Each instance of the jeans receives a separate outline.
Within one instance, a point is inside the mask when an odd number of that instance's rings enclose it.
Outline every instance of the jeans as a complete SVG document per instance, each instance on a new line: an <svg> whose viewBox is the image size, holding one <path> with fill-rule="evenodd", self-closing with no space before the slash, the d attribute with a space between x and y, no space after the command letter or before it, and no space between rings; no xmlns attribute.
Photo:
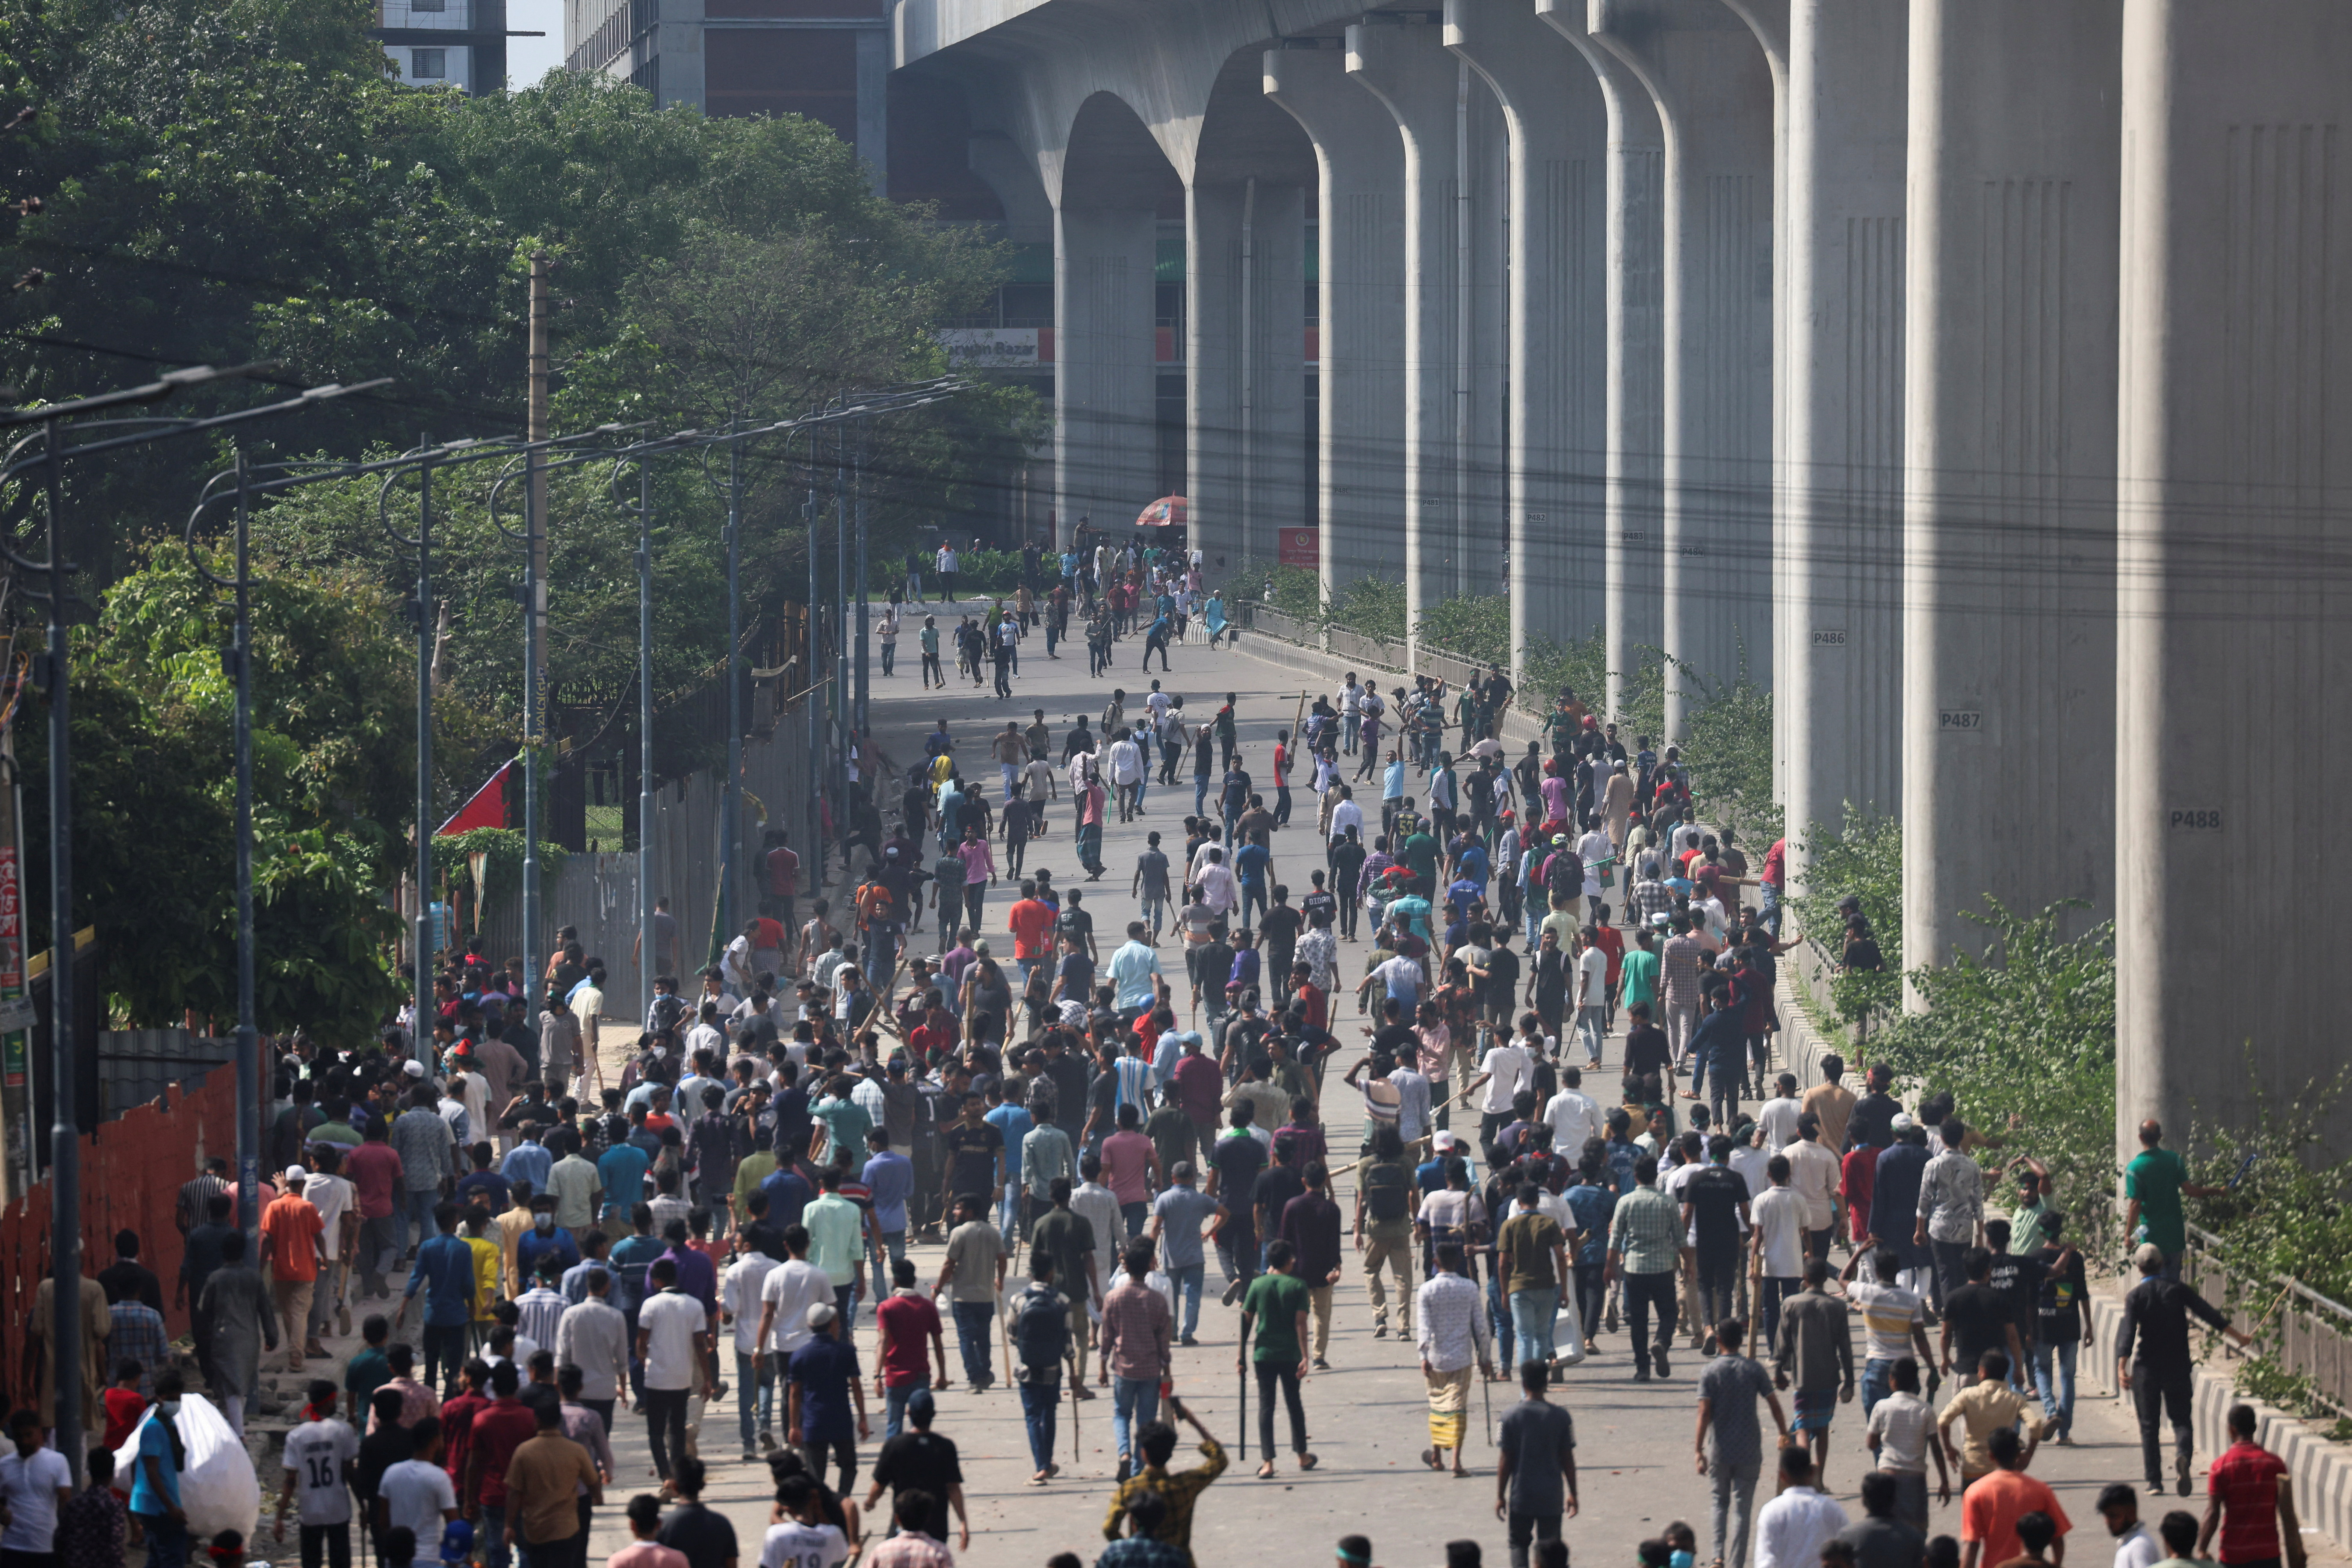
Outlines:
<svg viewBox="0 0 2352 1568"><path fill-rule="evenodd" d="M843 1438L832 1440L803 1440L795 1445L808 1468L810 1474L822 1486L824 1482L828 1460L834 1461L839 1472L838 1491L845 1495L852 1489L856 1474L856 1445L853 1439Z"/></svg>
<svg viewBox="0 0 2352 1568"><path fill-rule="evenodd" d="M1969 1246L1969 1242L1948 1242L1930 1237L1929 1244L1934 1268L1935 1303L1939 1311L1948 1292L1957 1289L1968 1282L1964 1259Z"/></svg>
<svg viewBox="0 0 2352 1568"><path fill-rule="evenodd" d="M1706 1330L1732 1316L1739 1259L1737 1249L1701 1249L1696 1254L1696 1312L1699 1320L1698 1328Z"/></svg>
<svg viewBox="0 0 2352 1568"><path fill-rule="evenodd" d="M1596 1066L1601 1062L1605 1034L1605 1009L1598 1005L1579 1007L1576 1026L1579 1038L1584 1045L1590 1063Z"/></svg>
<svg viewBox="0 0 2352 1568"><path fill-rule="evenodd" d="M1580 1322L1586 1341L1590 1342L1603 1321L1607 1292L1603 1279L1605 1266L1601 1260L1589 1263L1579 1262L1573 1266L1574 1285Z"/></svg>
<svg viewBox="0 0 2352 1568"><path fill-rule="evenodd" d="M352 1568L352 1526L349 1521L338 1524L325 1525L302 1524L299 1528L299 1554L303 1568L320 1568L322 1562L330 1568Z"/></svg>
<svg viewBox="0 0 2352 1568"><path fill-rule="evenodd" d="M1747 1568L1753 1500L1761 1461L1751 1461L1742 1467L1730 1467L1710 1459L1709 1479L1712 1493L1711 1525L1716 1555L1729 1568Z"/></svg>
<svg viewBox="0 0 2352 1568"><path fill-rule="evenodd" d="M1756 1349L1769 1355L1776 1340L1781 1302L1800 1290L1802 1282L1800 1278L1768 1276L1759 1277L1755 1310L1760 1337L1755 1341Z"/></svg>
<svg viewBox="0 0 2352 1568"><path fill-rule="evenodd" d="M1268 884L1262 878L1253 881L1244 881L1240 884L1241 899L1240 919L1246 927L1252 918L1253 909L1261 916L1269 906Z"/></svg>
<svg viewBox="0 0 2352 1568"><path fill-rule="evenodd" d="M737 1379L740 1434L744 1453L756 1452L756 1435L772 1430L776 1391L772 1360L746 1353L739 1349L735 1353Z"/></svg>
<svg viewBox="0 0 2352 1568"><path fill-rule="evenodd" d="M647 1421L648 1441L656 1473L666 1480L672 1475L671 1458L673 1451L679 1458L687 1456L686 1437L687 1410L690 1389L658 1389L648 1387L640 1390L640 1402Z"/></svg>
<svg viewBox="0 0 2352 1568"><path fill-rule="evenodd" d="M2146 1479L2151 1488L2162 1485L2159 1423L2168 1415L2174 1429L2179 1472L2187 1474L2192 1450L2190 1369L2185 1364L2159 1369L2137 1360L2130 1368L2131 1391L2139 1427Z"/></svg>
<svg viewBox="0 0 2352 1568"><path fill-rule="evenodd" d="M1535 1540L1559 1540L1562 1514L1538 1515L1512 1511L1507 1517L1507 1540L1510 1568L1528 1568L1530 1559L1530 1546Z"/></svg>
<svg viewBox="0 0 2352 1568"><path fill-rule="evenodd" d="M1191 1264L1166 1268L1179 1305L1179 1339L1191 1340L1194 1335L1198 1325L1205 1263Z"/></svg>
<svg viewBox="0 0 2352 1568"><path fill-rule="evenodd" d="M1626 1273L1622 1277L1626 1312L1638 1374L1649 1376L1653 1353L1664 1353L1671 1345L1677 1315L1676 1289L1677 1275L1674 1269L1651 1273ZM1657 1325L1654 1341L1648 1338L1648 1321L1653 1308L1657 1315Z"/></svg>
<svg viewBox="0 0 2352 1568"><path fill-rule="evenodd" d="M1146 923L1154 940L1166 927L1167 900L1165 894L1154 895L1147 892L1141 899L1140 917Z"/></svg>
<svg viewBox="0 0 2352 1568"><path fill-rule="evenodd" d="M1051 1466L1055 1439L1060 1385L1057 1378L1049 1382L1021 1382L1019 1385L1024 1419L1034 1469L1042 1474Z"/></svg>
<svg viewBox="0 0 2352 1568"><path fill-rule="evenodd" d="M444 1393L453 1394L467 1352L467 1324L461 1323L445 1325L425 1324L423 1331L423 1346L425 1367L424 1382L428 1388L435 1385L437 1373Z"/></svg>
<svg viewBox="0 0 2352 1568"><path fill-rule="evenodd" d="M1865 1362L1861 1381L1861 1396L1865 1422L1878 1402L1889 1396L1892 1391L1891 1378L1894 1362L1884 1359L1870 1359Z"/></svg>
<svg viewBox="0 0 2352 1568"><path fill-rule="evenodd" d="M174 1521L170 1516L142 1513L136 1516L146 1535L148 1562L152 1568L187 1568L190 1538L185 1523Z"/></svg>
<svg viewBox="0 0 2352 1568"><path fill-rule="evenodd" d="M2045 1339L2037 1342L2032 1352L2035 1389L2043 1404L2046 1417L2055 1423L2058 1433L2070 1435L2075 1400L2075 1368L2080 1342L2070 1337L2060 1343Z"/></svg>
<svg viewBox="0 0 2352 1568"><path fill-rule="evenodd" d="M885 1441L898 1436L903 1426L908 1402L917 1391L929 1387L928 1378L918 1378L904 1383L886 1385Z"/></svg>
<svg viewBox="0 0 2352 1568"><path fill-rule="evenodd" d="M1014 1249L1016 1240L1024 1237L1026 1226L1027 1199L1023 1190L1017 1184L1008 1183L1002 1194L999 1205L999 1232L1005 1251L1009 1254Z"/></svg>
<svg viewBox="0 0 2352 1568"><path fill-rule="evenodd" d="M1559 1287L1532 1288L1511 1292L1508 1300L1514 1333L1513 1361L1523 1365L1527 1362L1549 1363L1554 1353L1553 1329L1560 1298Z"/></svg>
<svg viewBox="0 0 2352 1568"><path fill-rule="evenodd" d="M505 1542L506 1506L484 1504L481 1509L482 1527L477 1537L477 1546L485 1568L508 1568L512 1560L512 1548Z"/></svg>
<svg viewBox="0 0 2352 1568"><path fill-rule="evenodd" d="M962 1364L968 1381L984 1386L992 1383L992 1360L994 1307L992 1301L950 1301L950 1307L957 1331Z"/></svg>
<svg viewBox="0 0 2352 1568"><path fill-rule="evenodd" d="M1277 1363L1261 1361L1254 1363L1258 1403L1258 1427L1261 1450L1267 1463L1274 1459L1274 1395L1279 1388L1287 1409L1292 1451L1302 1456L1307 1452L1306 1419L1297 1363L1286 1361Z"/></svg>
<svg viewBox="0 0 2352 1568"><path fill-rule="evenodd" d="M415 1250L439 1232L433 1213L442 1199L437 1185L430 1188L405 1190L402 1195L406 1220L414 1234L407 1242L404 1250Z"/></svg>
<svg viewBox="0 0 2352 1568"><path fill-rule="evenodd" d="M1130 1236L1140 1236L1149 1218L1150 1206L1148 1202L1120 1203L1121 1215Z"/></svg>
<svg viewBox="0 0 2352 1568"><path fill-rule="evenodd" d="M965 907L964 926L976 931L980 927L987 885L985 881L975 883L968 882L963 890Z"/></svg>
<svg viewBox="0 0 2352 1568"><path fill-rule="evenodd" d="M1141 1456L1131 1441L1135 1434L1158 1417L1159 1384L1156 1379L1113 1378L1113 1428L1116 1453L1134 1462L1131 1468L1141 1469Z"/></svg>

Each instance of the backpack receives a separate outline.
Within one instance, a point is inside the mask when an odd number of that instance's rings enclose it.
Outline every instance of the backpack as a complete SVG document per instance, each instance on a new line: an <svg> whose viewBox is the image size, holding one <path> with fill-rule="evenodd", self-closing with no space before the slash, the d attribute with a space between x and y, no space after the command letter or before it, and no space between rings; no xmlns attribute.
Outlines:
<svg viewBox="0 0 2352 1568"><path fill-rule="evenodd" d="M1069 1344L1068 1310L1060 1294L1050 1287L1034 1283L1013 1300L1008 1334L1023 1368L1034 1374L1058 1371Z"/></svg>
<svg viewBox="0 0 2352 1568"><path fill-rule="evenodd" d="M1402 1166L1391 1163L1372 1163L1366 1171L1362 1185L1368 1217L1378 1224L1402 1222L1410 1216L1411 1176Z"/></svg>
<svg viewBox="0 0 2352 1568"><path fill-rule="evenodd" d="M1580 857L1571 850L1562 849L1553 855L1546 868L1547 890L1553 895L1574 899L1583 892L1584 868Z"/></svg>

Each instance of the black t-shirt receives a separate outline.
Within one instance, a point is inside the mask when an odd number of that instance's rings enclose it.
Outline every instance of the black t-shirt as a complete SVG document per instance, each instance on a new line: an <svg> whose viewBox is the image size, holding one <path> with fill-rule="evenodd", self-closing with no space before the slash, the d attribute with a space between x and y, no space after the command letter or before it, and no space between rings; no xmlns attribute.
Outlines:
<svg viewBox="0 0 2352 1568"><path fill-rule="evenodd" d="M726 1518L697 1502L682 1503L664 1519L656 1538L659 1544L677 1550L686 1557L689 1568L725 1568L726 1563L739 1555L735 1529Z"/></svg>
<svg viewBox="0 0 2352 1568"><path fill-rule="evenodd" d="M1630 1031L1625 1047L1624 1069L1628 1076L1640 1077L1654 1072L1660 1074L1662 1082L1671 1062L1671 1050L1664 1032L1654 1026L1640 1026Z"/></svg>
<svg viewBox="0 0 2352 1568"><path fill-rule="evenodd" d="M876 1458L870 1479L891 1489L894 1500L908 1489L919 1489L933 1499L933 1511L916 1526L938 1540L945 1541L950 1523L950 1489L963 1483L956 1446L950 1438L909 1426L885 1443Z"/></svg>
<svg viewBox="0 0 2352 1568"><path fill-rule="evenodd" d="M1952 1332L1955 1365L1972 1372L1987 1350L2009 1351L2006 1330L2015 1322L2015 1308L2009 1295L1989 1284L1972 1281L1948 1292L1943 1315Z"/></svg>
<svg viewBox="0 0 2352 1568"><path fill-rule="evenodd" d="M1266 1147L1249 1134L1220 1138L1212 1148L1211 1158L1219 1173L1218 1199L1236 1222L1254 1226L1254 1203L1257 1184L1269 1157Z"/></svg>
<svg viewBox="0 0 2352 1568"><path fill-rule="evenodd" d="M1295 1165L1276 1164L1265 1170L1257 1178L1253 1198L1253 1205L1265 1215L1265 1233L1270 1237L1278 1229L1282 1214L1291 1200L1304 1194L1307 1189L1303 1176Z"/></svg>
<svg viewBox="0 0 2352 1568"><path fill-rule="evenodd" d="M1711 1251L1738 1246L1740 1237L1738 1207L1749 1200L1745 1179L1727 1165L1709 1165L1693 1174L1682 1188L1683 1202L1692 1208L1697 1246Z"/></svg>
<svg viewBox="0 0 2352 1568"><path fill-rule="evenodd" d="M1062 910L1056 921L1057 934L1063 939L1076 938L1084 948L1087 945L1092 935L1094 923L1092 914L1081 907L1072 906Z"/></svg>
<svg viewBox="0 0 2352 1568"><path fill-rule="evenodd" d="M2051 1343L2067 1343L2080 1340L2082 1330L2081 1309L2087 1289L2084 1259L2078 1250L2046 1246L2037 1260L2042 1269L2039 1277L2038 1322L2042 1340Z"/></svg>
<svg viewBox="0 0 2352 1568"><path fill-rule="evenodd" d="M1268 946L1288 949L1294 946L1304 918L1297 910L1289 906L1277 904L1262 912L1259 921L1259 931Z"/></svg>
<svg viewBox="0 0 2352 1568"><path fill-rule="evenodd" d="M1482 995L1490 1007L1507 1007L1515 995L1521 971L1521 959L1516 952L1498 946L1490 951L1485 966L1488 975L1481 985Z"/></svg>
<svg viewBox="0 0 2352 1568"><path fill-rule="evenodd" d="M946 1128L941 1134L942 1146L950 1165L950 1189L953 1194L992 1194L996 1187L996 1157L1005 1145L1002 1131L983 1121L977 1127L959 1121Z"/></svg>
<svg viewBox="0 0 2352 1568"><path fill-rule="evenodd" d="M1335 893L1326 889L1314 889L1305 894L1300 906L1303 914L1310 920L1318 913L1324 917L1327 923L1335 922L1338 900Z"/></svg>
<svg viewBox="0 0 2352 1568"><path fill-rule="evenodd" d="M1995 1253L1993 1257L1989 1282L2009 1299L2021 1343L2031 1345L2037 1334L2039 1312L2038 1306L2042 1264L2037 1257Z"/></svg>
<svg viewBox="0 0 2352 1568"><path fill-rule="evenodd" d="M1564 998L1567 987L1567 974L1570 962L1570 955L1557 947L1549 951L1538 950L1536 975L1538 999L1556 1005Z"/></svg>
<svg viewBox="0 0 2352 1568"><path fill-rule="evenodd" d="M1137 867L1140 894L1147 897L1165 898L1169 891L1169 861L1165 852L1148 848L1138 857Z"/></svg>
<svg viewBox="0 0 2352 1568"><path fill-rule="evenodd" d="M1372 1045L1375 1049L1387 1051L1401 1063L1416 1058L1420 1042L1413 1029L1405 1024L1385 1025L1372 1036Z"/></svg>

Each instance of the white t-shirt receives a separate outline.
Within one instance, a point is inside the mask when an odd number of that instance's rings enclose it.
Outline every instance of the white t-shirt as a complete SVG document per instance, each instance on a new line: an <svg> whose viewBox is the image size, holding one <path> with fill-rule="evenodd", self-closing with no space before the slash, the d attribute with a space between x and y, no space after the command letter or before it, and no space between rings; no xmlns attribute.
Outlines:
<svg viewBox="0 0 2352 1568"><path fill-rule="evenodd" d="M768 1275L778 1266L762 1253L753 1252L740 1258L727 1268L721 1280L720 1303L723 1310L732 1317L736 1350L741 1354L755 1356L759 1349L758 1331L761 1308L761 1289Z"/></svg>
<svg viewBox="0 0 2352 1568"><path fill-rule="evenodd" d="M53 1552L59 1489L72 1489L72 1473L62 1453L46 1446L26 1459L11 1448L0 1458L0 1498L11 1512L5 1532L0 1534L0 1549L44 1554Z"/></svg>
<svg viewBox="0 0 2352 1568"><path fill-rule="evenodd" d="M639 1310L639 1329L649 1335L644 1370L645 1386L667 1391L692 1388L695 1381L695 1335L707 1331L708 1318L699 1300L675 1289L655 1292Z"/></svg>
<svg viewBox="0 0 2352 1568"><path fill-rule="evenodd" d="M1598 827L1584 835L1578 846L1578 852L1584 867L1583 891L1588 898L1599 897L1604 891L1600 879L1600 862L1614 854L1609 837Z"/></svg>
<svg viewBox="0 0 2352 1568"><path fill-rule="evenodd" d="M1798 1121L1802 1113L1801 1102L1795 1099L1784 1096L1768 1101L1758 1110L1757 1121L1763 1133L1762 1145L1766 1150L1780 1150L1796 1140Z"/></svg>
<svg viewBox="0 0 2352 1568"><path fill-rule="evenodd" d="M1530 1081L1532 1063L1527 1050L1514 1044L1490 1047L1481 1064L1481 1071L1489 1075L1484 1089L1482 1111L1491 1114L1511 1111L1514 1096Z"/></svg>
<svg viewBox="0 0 2352 1568"><path fill-rule="evenodd" d="M307 1526L349 1523L352 1516L352 1500L346 1470L357 1458L359 1441L354 1430L343 1421L330 1419L307 1422L289 1432L284 1447L284 1468L295 1478L300 1522Z"/></svg>
<svg viewBox="0 0 2352 1568"><path fill-rule="evenodd" d="M1582 1007L1606 1007L1608 953L1597 947L1587 947L1577 958L1579 983L1578 1006Z"/></svg>
<svg viewBox="0 0 2352 1568"><path fill-rule="evenodd" d="M1598 1104L1577 1089L1562 1089L1546 1106L1543 1117L1554 1130L1553 1152L1572 1164L1580 1160L1588 1138L1604 1136L1603 1122Z"/></svg>
<svg viewBox="0 0 2352 1568"><path fill-rule="evenodd" d="M830 1524L807 1525L794 1521L772 1525L766 1533L760 1558L761 1568L837 1568L847 1560L848 1545L841 1530Z"/></svg>
<svg viewBox="0 0 2352 1568"><path fill-rule="evenodd" d="M1155 721L1162 721L1170 709L1171 699L1166 691L1154 689L1145 698L1145 704Z"/></svg>
<svg viewBox="0 0 2352 1568"><path fill-rule="evenodd" d="M388 1529L407 1526L421 1542L438 1543L445 1521L445 1511L457 1507L454 1485L445 1467L436 1463L412 1458L386 1468L379 1484L379 1493L386 1501L390 1517Z"/></svg>
<svg viewBox="0 0 2352 1568"><path fill-rule="evenodd" d="M2158 1540L2144 1522L2137 1522L2117 1541L2112 1568L2151 1568L2167 1555Z"/></svg>
<svg viewBox="0 0 2352 1568"><path fill-rule="evenodd" d="M1806 1201L1790 1187L1769 1187L1751 1202L1750 1211L1761 1255L1761 1273L1773 1278L1789 1279L1802 1277L1804 1261L1801 1239L1806 1215Z"/></svg>
<svg viewBox="0 0 2352 1568"><path fill-rule="evenodd" d="M350 1209L355 1195L355 1190L348 1180L338 1175L314 1173L305 1184L303 1194L320 1213L323 1224L322 1237L325 1258L331 1262L337 1258L341 1220Z"/></svg>
<svg viewBox="0 0 2352 1568"><path fill-rule="evenodd" d="M835 1298L827 1273L804 1260L791 1260L777 1265L762 1279L760 1295L763 1311L772 1304L776 1310L771 1349L788 1355L812 1338L805 1318L810 1308L819 1303L831 1304Z"/></svg>
<svg viewBox="0 0 2352 1568"><path fill-rule="evenodd" d="M1113 782L1119 784L1132 784L1141 780L1143 767L1141 749L1132 740L1115 742L1110 749L1110 761Z"/></svg>

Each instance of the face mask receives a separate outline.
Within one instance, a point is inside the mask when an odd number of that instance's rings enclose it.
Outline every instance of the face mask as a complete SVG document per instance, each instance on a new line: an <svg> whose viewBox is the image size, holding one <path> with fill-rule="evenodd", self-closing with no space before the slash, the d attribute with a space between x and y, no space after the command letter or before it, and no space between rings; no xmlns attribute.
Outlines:
<svg viewBox="0 0 2352 1568"><path fill-rule="evenodd" d="M534 1216L534 1225L537 1230L543 1232L551 1231L554 1226L554 1215L543 1213Z"/></svg>
<svg viewBox="0 0 2352 1568"><path fill-rule="evenodd" d="M1670 1554L1669 1568L1692 1568L1695 1562L1695 1554L1688 1551L1676 1550Z"/></svg>
<svg viewBox="0 0 2352 1568"><path fill-rule="evenodd" d="M181 1409L181 1402L177 1400L159 1401L157 1407L166 1418L175 1418Z"/></svg>

